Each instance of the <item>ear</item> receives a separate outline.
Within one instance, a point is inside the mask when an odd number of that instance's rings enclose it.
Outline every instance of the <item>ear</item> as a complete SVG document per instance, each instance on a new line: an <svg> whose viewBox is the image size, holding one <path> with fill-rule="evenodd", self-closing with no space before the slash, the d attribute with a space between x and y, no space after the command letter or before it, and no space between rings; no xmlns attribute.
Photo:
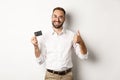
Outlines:
<svg viewBox="0 0 120 80"><path fill-rule="evenodd" d="M66 16L64 16L64 22L66 20Z"/></svg>

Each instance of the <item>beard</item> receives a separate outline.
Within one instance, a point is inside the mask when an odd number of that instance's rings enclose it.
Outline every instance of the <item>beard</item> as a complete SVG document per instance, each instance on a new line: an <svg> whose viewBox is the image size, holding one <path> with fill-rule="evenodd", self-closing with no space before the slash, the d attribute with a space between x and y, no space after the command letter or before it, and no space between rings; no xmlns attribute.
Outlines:
<svg viewBox="0 0 120 80"><path fill-rule="evenodd" d="M54 28L58 29L62 27L64 22L56 21L58 22L54 21L53 20L52 24Z"/></svg>

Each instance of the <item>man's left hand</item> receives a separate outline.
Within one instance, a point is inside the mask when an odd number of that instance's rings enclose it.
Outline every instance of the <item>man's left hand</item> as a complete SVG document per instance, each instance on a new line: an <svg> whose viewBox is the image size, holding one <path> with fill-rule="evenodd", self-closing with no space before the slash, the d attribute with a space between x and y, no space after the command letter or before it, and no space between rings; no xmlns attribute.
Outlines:
<svg viewBox="0 0 120 80"><path fill-rule="evenodd" d="M82 41L83 42L82 38L81 38L79 30L78 30L76 34L73 39L74 44L75 43L79 43L79 45Z"/></svg>

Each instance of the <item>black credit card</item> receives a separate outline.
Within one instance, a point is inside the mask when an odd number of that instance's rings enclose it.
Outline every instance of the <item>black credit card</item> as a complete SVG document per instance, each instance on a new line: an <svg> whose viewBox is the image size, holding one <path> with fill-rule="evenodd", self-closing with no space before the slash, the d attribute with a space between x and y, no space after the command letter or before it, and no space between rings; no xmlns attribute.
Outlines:
<svg viewBox="0 0 120 80"><path fill-rule="evenodd" d="M42 31L41 30L39 31L34 32L34 35L37 36L41 36L42 35Z"/></svg>

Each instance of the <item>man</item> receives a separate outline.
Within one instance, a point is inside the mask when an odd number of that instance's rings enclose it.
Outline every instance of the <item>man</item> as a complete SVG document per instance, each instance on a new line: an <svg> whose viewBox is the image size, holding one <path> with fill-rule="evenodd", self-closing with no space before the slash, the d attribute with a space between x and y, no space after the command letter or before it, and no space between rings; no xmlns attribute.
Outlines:
<svg viewBox="0 0 120 80"><path fill-rule="evenodd" d="M45 48L46 50L44 51L45 53L43 56L43 46L39 44L38 45L38 41L36 37L32 37L31 41L34 46L35 51L35 55L39 62L40 63L42 63L45 59L46 71L45 80L73 80L72 72L71 71L73 66L71 57L72 49L73 47L74 49L76 54L82 59L87 59L88 56L87 49L83 40L80 35L80 33L78 30L77 34L75 34L71 31L64 28L63 26L64 20L65 22L65 17L66 13L64 9L60 7L57 7L53 9L52 17L52 24L53 26L51 30L47 33L42 36L44 36L44 40L40 43L44 43Z"/></svg>

